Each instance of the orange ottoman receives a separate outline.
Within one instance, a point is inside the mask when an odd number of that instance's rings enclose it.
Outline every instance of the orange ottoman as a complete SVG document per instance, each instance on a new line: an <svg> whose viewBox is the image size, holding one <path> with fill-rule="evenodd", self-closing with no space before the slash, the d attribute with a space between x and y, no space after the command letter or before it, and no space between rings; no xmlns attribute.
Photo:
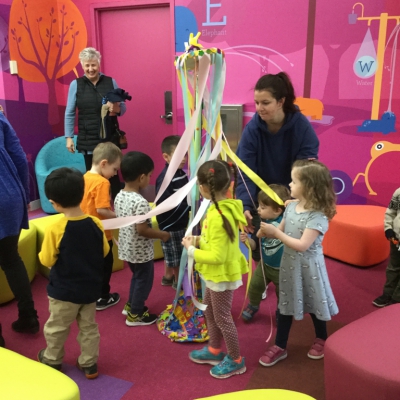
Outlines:
<svg viewBox="0 0 400 400"><path fill-rule="evenodd" d="M347 263L362 267L367 267L384 261L389 255L389 243L385 237L384 232L384 216L386 209L385 207L366 205L337 205L337 213L330 223L329 228L323 241L323 247L324 255L334 258Z"/></svg>

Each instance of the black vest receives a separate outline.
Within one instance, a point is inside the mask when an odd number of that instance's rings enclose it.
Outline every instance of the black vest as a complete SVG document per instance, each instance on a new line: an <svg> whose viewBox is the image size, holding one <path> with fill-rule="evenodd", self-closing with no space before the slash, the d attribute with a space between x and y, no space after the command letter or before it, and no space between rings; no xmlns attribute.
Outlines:
<svg viewBox="0 0 400 400"><path fill-rule="evenodd" d="M79 151L93 151L94 149L100 141L101 111L102 103L102 99L106 94L114 89L112 78L101 74L99 80L95 86L91 82L86 76L76 79L77 83L76 105L78 110L78 126L77 149Z"/></svg>

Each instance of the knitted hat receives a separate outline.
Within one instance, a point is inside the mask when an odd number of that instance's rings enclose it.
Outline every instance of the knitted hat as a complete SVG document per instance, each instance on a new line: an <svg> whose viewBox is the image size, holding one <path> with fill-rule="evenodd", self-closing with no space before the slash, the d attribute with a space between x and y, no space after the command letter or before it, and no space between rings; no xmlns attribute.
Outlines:
<svg viewBox="0 0 400 400"><path fill-rule="evenodd" d="M132 98L133 97L129 95L129 93L124 90L120 88L117 88L107 93L104 98L105 102L109 101L113 103L115 102L119 102L123 101L128 100L130 101Z"/></svg>

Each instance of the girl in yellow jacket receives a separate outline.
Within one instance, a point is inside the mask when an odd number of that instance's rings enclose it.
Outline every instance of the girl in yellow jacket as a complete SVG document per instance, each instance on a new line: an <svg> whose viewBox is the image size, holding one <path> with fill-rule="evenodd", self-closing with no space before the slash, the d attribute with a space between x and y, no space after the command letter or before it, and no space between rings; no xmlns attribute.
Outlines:
<svg viewBox="0 0 400 400"><path fill-rule="evenodd" d="M188 356L195 363L215 365L210 372L213 377L221 379L246 372L245 360L240 354L237 330L231 314L231 310L234 291L243 284L242 275L248 272L247 262L239 247L239 224L247 225L243 212L243 206L241 201L227 198L228 190L232 180L232 170L229 164L223 161L206 161L199 169L197 175L200 192L204 198L211 199L212 204L209 208L205 219L203 223L200 237L190 236L183 239L182 243L188 251L189 257L193 257L196 263L196 268L205 283L206 287L204 302L207 306L205 314L210 339L209 345L200 350L192 351ZM221 351L222 339L224 339L228 355ZM236 170L232 169L235 177L234 190L236 186Z"/></svg>

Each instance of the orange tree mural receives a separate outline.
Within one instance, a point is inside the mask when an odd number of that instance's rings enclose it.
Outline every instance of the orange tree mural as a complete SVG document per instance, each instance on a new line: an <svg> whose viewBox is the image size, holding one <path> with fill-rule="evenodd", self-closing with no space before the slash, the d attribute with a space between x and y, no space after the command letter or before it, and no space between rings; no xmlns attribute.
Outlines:
<svg viewBox="0 0 400 400"><path fill-rule="evenodd" d="M46 82L48 87L48 120L50 125L55 125L60 121L56 92L56 80L70 72L77 64L79 52L87 45L87 32L83 17L73 2L68 0L61 1L55 0L17 0L12 3L10 14L9 46L11 59L16 60L18 65L18 73L21 78L31 82Z"/></svg>

